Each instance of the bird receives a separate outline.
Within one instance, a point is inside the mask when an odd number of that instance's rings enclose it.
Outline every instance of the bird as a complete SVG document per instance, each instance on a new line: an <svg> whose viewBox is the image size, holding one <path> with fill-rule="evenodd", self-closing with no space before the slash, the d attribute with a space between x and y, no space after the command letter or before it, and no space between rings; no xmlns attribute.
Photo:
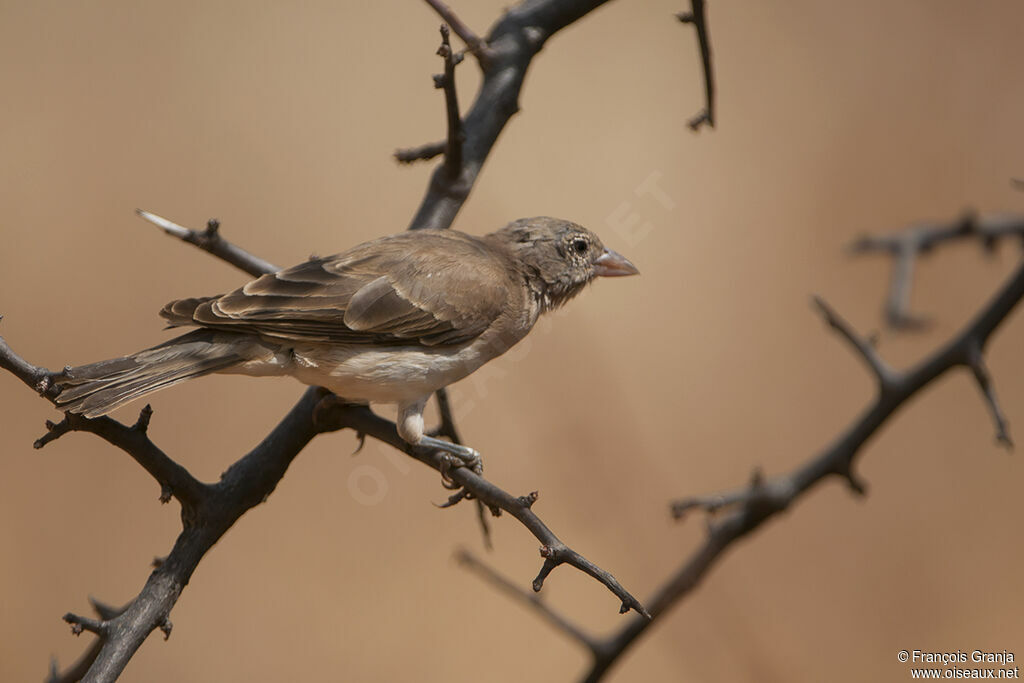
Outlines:
<svg viewBox="0 0 1024 683"><path fill-rule="evenodd" d="M291 376L308 385L325 387L347 402L397 404L397 432L405 442L446 452L467 463L480 461L477 450L427 435L424 428L423 410L432 393L464 378L523 339L542 314L564 305L597 277L629 276L640 272L628 259L604 245L592 231L570 221L544 216L516 220L489 235L477 236L451 229L408 231L366 242L339 254L310 260L260 277L226 294L174 300L159 312L170 328L197 328L161 344L127 356L69 368L55 378L57 407L90 418L105 415L126 403L183 381L214 373L256 376Z"/></svg>

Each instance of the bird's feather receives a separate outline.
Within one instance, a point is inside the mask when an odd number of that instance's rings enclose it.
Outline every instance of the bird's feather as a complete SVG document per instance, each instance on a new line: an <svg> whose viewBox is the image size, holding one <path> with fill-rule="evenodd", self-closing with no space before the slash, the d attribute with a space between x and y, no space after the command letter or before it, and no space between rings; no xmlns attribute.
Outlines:
<svg viewBox="0 0 1024 683"><path fill-rule="evenodd" d="M518 286L515 268L510 268L505 252L492 249L480 238L452 231L423 231L397 235L361 245L343 254L311 260L280 272L265 275L237 290L221 296L173 301L160 312L172 326L188 325L248 332L279 339L353 344L416 343L428 346L460 344L474 339L491 325L508 303L509 292Z"/></svg>

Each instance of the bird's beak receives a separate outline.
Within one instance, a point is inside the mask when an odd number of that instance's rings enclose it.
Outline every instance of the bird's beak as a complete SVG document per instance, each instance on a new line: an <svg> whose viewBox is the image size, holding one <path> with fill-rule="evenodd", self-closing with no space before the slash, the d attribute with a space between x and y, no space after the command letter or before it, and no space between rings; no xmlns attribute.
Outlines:
<svg viewBox="0 0 1024 683"><path fill-rule="evenodd" d="M594 262L594 269L597 276L613 277L639 274L639 270L626 258L611 249L605 248L603 252Z"/></svg>

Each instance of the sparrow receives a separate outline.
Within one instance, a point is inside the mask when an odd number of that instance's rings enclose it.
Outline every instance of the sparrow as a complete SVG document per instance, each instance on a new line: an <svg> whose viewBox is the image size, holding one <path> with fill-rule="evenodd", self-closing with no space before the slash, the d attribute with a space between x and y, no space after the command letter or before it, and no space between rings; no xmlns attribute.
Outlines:
<svg viewBox="0 0 1024 683"><path fill-rule="evenodd" d="M183 381L214 373L259 376L291 376L306 384L325 387L347 402L398 404L397 431L407 443L442 450L468 462L480 459L474 449L425 435L423 410L432 393L465 377L524 338L542 314L562 306L598 276L611 277L638 274L632 262L604 245L594 233L572 222L549 217L520 218L492 234L477 236L452 230L409 231L367 242L336 255L313 259L254 280L227 294L171 301L159 313L171 327L196 327L193 331L128 356L70 368L54 379L60 390L54 401L64 409L94 419L128 402Z"/></svg>

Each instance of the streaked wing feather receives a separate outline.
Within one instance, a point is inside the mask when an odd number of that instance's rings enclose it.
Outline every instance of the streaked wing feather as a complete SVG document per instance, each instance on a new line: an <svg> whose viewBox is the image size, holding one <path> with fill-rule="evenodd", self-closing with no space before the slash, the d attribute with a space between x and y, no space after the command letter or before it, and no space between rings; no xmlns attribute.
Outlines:
<svg viewBox="0 0 1024 683"><path fill-rule="evenodd" d="M418 343L430 346L464 343L482 333L502 311L515 280L501 255L487 249L479 239L451 231L423 231L415 233L405 233L365 244L339 255L311 260L277 273L265 275L224 296L182 300L168 304L161 313L174 325L195 324L204 327L253 332L265 336L293 340L355 344L364 343Z"/></svg>

